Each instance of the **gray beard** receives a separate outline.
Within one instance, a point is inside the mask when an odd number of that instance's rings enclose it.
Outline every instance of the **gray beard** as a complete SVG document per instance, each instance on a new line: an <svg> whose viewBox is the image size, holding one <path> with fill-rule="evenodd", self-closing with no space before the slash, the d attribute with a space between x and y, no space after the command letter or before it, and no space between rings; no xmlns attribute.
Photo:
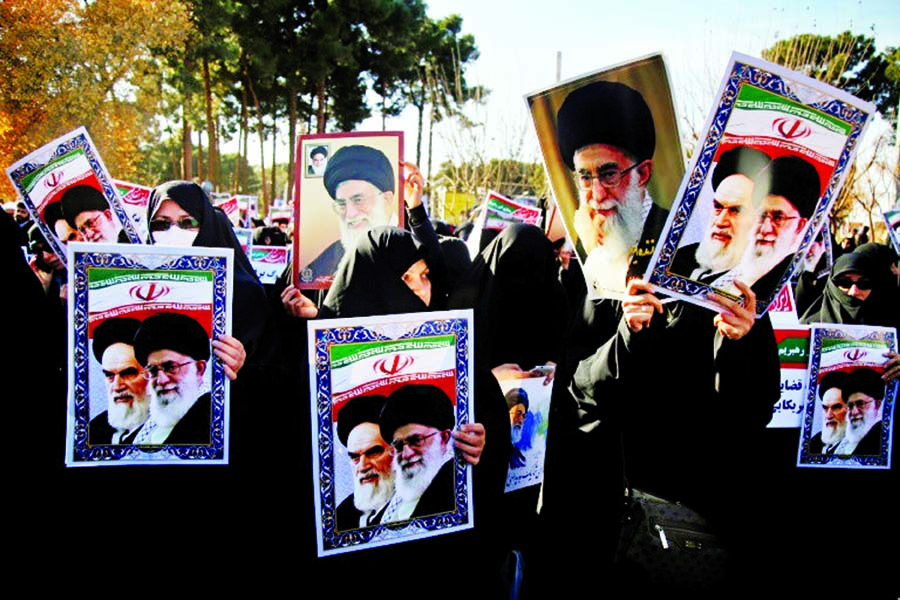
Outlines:
<svg viewBox="0 0 900 600"><path fill-rule="evenodd" d="M381 199L377 204L377 208L373 207L373 210L364 217L368 224L367 227L358 229L350 227L347 223L345 218L340 218L339 221L341 236L341 242L346 252L353 251L356 247L365 237L370 229L374 227L391 225L391 216L385 200Z"/></svg>
<svg viewBox="0 0 900 600"><path fill-rule="evenodd" d="M624 293L627 273L632 251L638 245L643 227L643 193L636 183L632 183L628 188L615 214L604 223L604 238L603 245L597 247L588 254L584 268L595 290L605 288Z"/></svg>
<svg viewBox="0 0 900 600"><path fill-rule="evenodd" d="M877 417L873 418L866 416L862 422L858 425L854 425L853 420L849 421L846 428L845 437L854 444L858 444L879 420Z"/></svg>
<svg viewBox="0 0 900 600"><path fill-rule="evenodd" d="M442 461L431 458L422 461L405 469L399 466L399 463L395 463L394 476L396 494L404 501L411 501L418 500L426 490L443 465L450 458L449 454Z"/></svg>
<svg viewBox="0 0 900 600"><path fill-rule="evenodd" d="M522 436L522 426L513 426L511 429L511 440L514 445L520 441Z"/></svg>
<svg viewBox="0 0 900 600"><path fill-rule="evenodd" d="M198 392L193 398L186 398L182 392L175 394L167 395L163 401L153 392L151 392L151 400L150 413L154 422L158 425L164 427L174 426L181 420L202 394Z"/></svg>

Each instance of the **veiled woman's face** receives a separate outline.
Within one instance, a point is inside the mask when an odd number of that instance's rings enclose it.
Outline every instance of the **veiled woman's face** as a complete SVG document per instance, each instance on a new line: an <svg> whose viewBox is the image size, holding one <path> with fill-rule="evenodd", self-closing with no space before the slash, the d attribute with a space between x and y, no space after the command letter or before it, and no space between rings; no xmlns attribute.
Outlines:
<svg viewBox="0 0 900 600"><path fill-rule="evenodd" d="M834 282L841 291L852 297L865 301L871 292L871 283L867 278L856 273L845 273L834 279Z"/></svg>
<svg viewBox="0 0 900 600"><path fill-rule="evenodd" d="M150 221L149 226L155 244L187 247L191 246L199 231L199 223L177 203L169 198L162 202Z"/></svg>
<svg viewBox="0 0 900 600"><path fill-rule="evenodd" d="M431 294L431 283L429 277L429 269L427 264L424 259L419 259L403 274L402 279L406 284L423 302L426 306L430 306Z"/></svg>

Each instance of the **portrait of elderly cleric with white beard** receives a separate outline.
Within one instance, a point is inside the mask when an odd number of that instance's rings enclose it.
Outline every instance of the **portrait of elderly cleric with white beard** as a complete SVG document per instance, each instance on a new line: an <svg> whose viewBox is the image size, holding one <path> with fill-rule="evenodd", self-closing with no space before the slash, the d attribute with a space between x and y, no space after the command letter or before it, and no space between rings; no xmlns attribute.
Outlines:
<svg viewBox="0 0 900 600"><path fill-rule="evenodd" d="M394 494L384 511L381 523L399 522L454 511L456 507L454 446L452 432L455 425L455 413L453 405L446 393L436 386L424 384L410 384L397 389L388 396L379 421L381 439L390 440L393 451Z"/></svg>
<svg viewBox="0 0 900 600"><path fill-rule="evenodd" d="M327 140L334 151L323 165L320 177L305 177L300 180L300 202L297 208L299 229L299 284L314 287L328 287L342 257L353 249L371 228L385 225L402 226L402 190L398 187L399 149L397 138L342 137L328 136ZM318 135L311 139L321 150L323 141Z"/></svg>
<svg viewBox="0 0 900 600"><path fill-rule="evenodd" d="M345 448L352 478L352 493L341 500L336 509L336 524L339 531L374 526L380 523L383 512L394 493L394 477L392 467L393 447L380 436L379 418L386 400L385 396L369 395L350 399L340 409L337 416L337 430L338 438Z"/></svg>
<svg viewBox="0 0 900 600"><path fill-rule="evenodd" d="M146 420L149 413L148 383L142 373L142 368L135 358L134 347L134 337L141 324L139 320L131 318L111 318L103 321L94 328L92 342L92 353L101 367L106 389L106 409L92 418L88 428L88 441L89 445L124 444Z"/></svg>

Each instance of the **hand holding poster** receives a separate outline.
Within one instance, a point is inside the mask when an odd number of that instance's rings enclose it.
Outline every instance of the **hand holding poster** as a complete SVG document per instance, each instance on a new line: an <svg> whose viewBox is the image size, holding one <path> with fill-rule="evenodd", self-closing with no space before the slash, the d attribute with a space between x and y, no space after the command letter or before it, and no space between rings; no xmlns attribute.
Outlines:
<svg viewBox="0 0 900 600"><path fill-rule="evenodd" d="M66 261L65 243L75 240L102 243L113 243L125 241L140 245L143 241L139 232L129 219L117 189L86 130L82 127L45 145L7 168L6 172L50 246L61 260Z"/></svg>
<svg viewBox="0 0 900 600"><path fill-rule="evenodd" d="M893 414L898 385L897 378L887 381L883 378L887 352L897 353L897 332L894 328L821 324L811 328L811 355L808 375L809 389L804 414L798 457L798 466L856 468L890 468Z"/></svg>
<svg viewBox="0 0 900 600"><path fill-rule="evenodd" d="M454 453L453 432L471 421L472 410L471 311L442 312L309 321L310 378L314 394L312 404L314 475L318 551L320 556L401 542L473 527L471 496L471 470L464 459Z"/></svg>
<svg viewBox="0 0 900 600"><path fill-rule="evenodd" d="M228 459L228 387L221 362L211 350L211 340L229 333L233 251L229 249L180 249L144 246L98 245L73 242L68 249L73 277L69 300L69 318L74 327L70 336L69 410L66 465L70 466L175 463L226 463Z"/></svg>
<svg viewBox="0 0 900 600"><path fill-rule="evenodd" d="M734 53L701 142L679 192L645 277L658 290L719 311L722 306L707 296L713 292L733 300L744 300L734 281L741 281L753 291L757 316L762 315L805 256L807 248L839 192L874 107L830 86L775 65Z"/></svg>

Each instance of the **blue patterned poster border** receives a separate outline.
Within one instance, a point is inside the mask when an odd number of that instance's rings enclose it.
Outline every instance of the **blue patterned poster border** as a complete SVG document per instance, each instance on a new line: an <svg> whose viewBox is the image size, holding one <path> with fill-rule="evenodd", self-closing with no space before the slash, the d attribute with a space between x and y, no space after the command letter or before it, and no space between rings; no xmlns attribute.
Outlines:
<svg viewBox="0 0 900 600"><path fill-rule="evenodd" d="M54 251L64 263L67 259L64 243L53 229L41 217L46 204L37 198L51 197L57 198L70 186L88 182L91 178L100 189L110 208L132 244L143 244L140 233L129 217L120 197L114 181L107 170L86 129L81 127L54 140L31 153L6 169L7 175L22 198L32 218ZM77 157L83 157L87 167L84 171L77 168L83 162ZM37 186L49 188L36 193Z"/></svg>
<svg viewBox="0 0 900 600"><path fill-rule="evenodd" d="M342 397L352 399L370 393L384 394L409 385L432 384L440 377L456 391L455 422L457 427L472 421L473 410L472 383L472 310L462 310L344 319L313 320L308 323L311 390L312 448L316 513L318 555L324 556L409 541L472 528L474 511L471 498L471 467L455 453L452 460L455 509L389 523L379 523L366 527L338 525L338 505L349 498L338 491L342 477L346 478L350 470L346 451L336 435L335 411ZM365 361L352 363L358 368L350 380L337 371L350 366L335 358L337 350L371 344L378 348L383 343L385 349L375 363L381 372L366 375L357 367ZM433 365L424 353L439 340L451 339L439 364L441 374L420 368L422 364ZM346 392L348 384L354 391Z"/></svg>
<svg viewBox="0 0 900 600"><path fill-rule="evenodd" d="M210 402L208 442L143 444L123 441L97 441L91 435L109 427L98 407L108 406L108 391L92 349L90 336L91 314L97 320L125 317L141 320L160 312L174 312L194 316L202 313L213 339L231 332L233 253L231 249L195 248L188 249L70 242L67 249L70 262L69 321L71 325L69 340L69 389L66 452L66 466L162 464L227 464L229 444L229 383L220 360L211 351L207 366ZM92 270L98 273L116 273L112 284L90 287ZM150 404L150 383L144 398Z"/></svg>
<svg viewBox="0 0 900 600"><path fill-rule="evenodd" d="M683 180L646 273L645 278L659 291L717 311L722 308L706 296L714 292L743 303L743 296L731 285L727 286L716 281L703 281L670 270L689 224L707 180L711 179L713 163L720 146L731 134L728 129L741 91L746 87L761 91L784 102L785 107L801 107L803 114L818 115L820 119L843 123L848 131L832 171L821 187L823 191L805 228L798 249L791 259L777 265L759 279L767 278L764 285L760 282L756 305L757 318L765 313L793 272L800 267L808 247L823 224L842 187L855 156L859 141L874 111L874 106L835 88L768 62L735 53L731 59L716 102L707 123L706 133L694 154L690 167ZM787 153L797 155L814 152L801 144L791 141L796 150ZM754 139L750 134L743 133L736 138ZM759 131L753 135L761 136L770 134ZM779 280L776 272L783 269ZM789 267L781 267L788 261Z"/></svg>
<svg viewBox="0 0 900 600"><path fill-rule="evenodd" d="M817 447L822 445L820 430L824 429L821 412L823 400L820 395L821 376L828 372L839 371L850 373L859 369L871 369L881 374L880 366L887 360L882 354L887 351L897 352L897 333L894 328L828 324L816 324L811 327L811 350L808 374L808 390L803 412L797 463L799 467L890 469L893 413L899 387L896 379L885 384L880 408L881 419L872 426L868 433L876 438L875 453L861 450L869 445L862 441L849 453L843 453L841 444L831 453ZM823 348L840 341L847 342L839 363L823 362ZM839 402L845 406L850 399L842 389ZM850 409L846 407L845 426L849 427ZM870 404L865 408L871 411L874 407ZM863 440L870 439L867 435Z"/></svg>

